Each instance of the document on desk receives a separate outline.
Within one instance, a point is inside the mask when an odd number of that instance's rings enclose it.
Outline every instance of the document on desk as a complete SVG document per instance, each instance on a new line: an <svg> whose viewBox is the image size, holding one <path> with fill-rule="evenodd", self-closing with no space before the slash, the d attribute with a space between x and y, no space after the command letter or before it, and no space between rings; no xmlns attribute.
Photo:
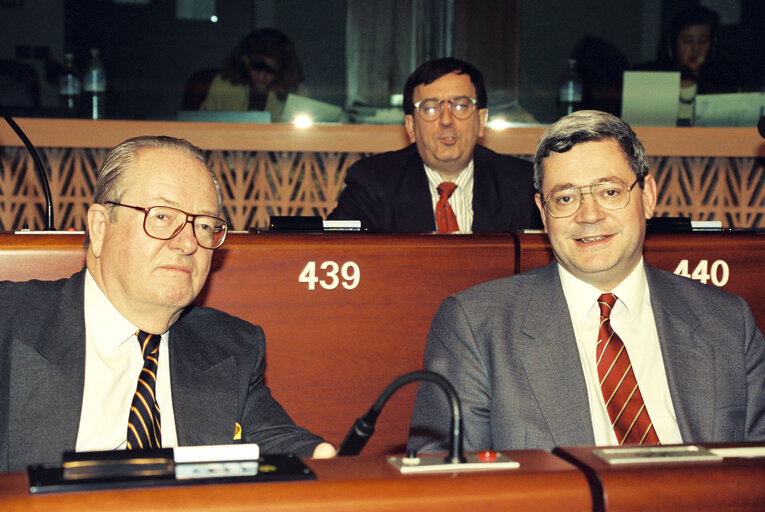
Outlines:
<svg viewBox="0 0 765 512"><path fill-rule="evenodd" d="M711 452L724 458L765 458L765 446L751 446L747 447L737 447L715 448L710 449Z"/></svg>
<svg viewBox="0 0 765 512"><path fill-rule="evenodd" d="M706 448L694 445L685 446L647 446L623 448L605 448L593 450L593 454L612 465L625 464L652 463L650 464L662 463L700 461L721 461L723 457L714 453Z"/></svg>

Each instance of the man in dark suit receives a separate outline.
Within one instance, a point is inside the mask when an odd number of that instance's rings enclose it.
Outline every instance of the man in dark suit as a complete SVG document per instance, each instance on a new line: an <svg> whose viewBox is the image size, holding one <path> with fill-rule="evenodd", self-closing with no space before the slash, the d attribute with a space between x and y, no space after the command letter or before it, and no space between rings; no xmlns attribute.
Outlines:
<svg viewBox="0 0 765 512"><path fill-rule="evenodd" d="M265 340L261 328L218 311L191 305L207 279L213 251L224 241L228 226L221 218L221 191L200 150L184 140L165 137L141 137L125 141L110 152L98 174L94 202L89 209L86 239L86 268L68 279L52 282L0 282L0 472L23 470L28 464L60 461L61 452L249 442L258 443L262 452L294 452L302 456L332 456L335 450L321 438L295 425L263 383ZM154 339L159 347L147 354L140 344L152 345ZM137 399L148 403L145 410L135 403Z"/></svg>
<svg viewBox="0 0 765 512"><path fill-rule="evenodd" d="M487 96L481 72L469 63L450 58L442 58L422 64L407 80L404 90L405 125L411 145L401 150L375 155L356 162L348 170L345 187L328 219L335 220L346 219L361 220L363 227L371 231L388 232L504 232L540 227L538 216L533 204L532 169L530 162L510 156L498 154L476 143L483 136L488 115ZM436 220L445 215L454 216L457 221L447 225ZM441 183L453 184L453 192L438 191Z"/></svg>
<svg viewBox="0 0 765 512"><path fill-rule="evenodd" d="M535 199L556 258L552 264L514 276L482 284L447 298L437 311L427 340L425 366L448 377L462 400L466 450L539 448L550 450L556 446L751 441L765 439L765 341L745 300L718 289L646 265L641 257L646 221L654 212L658 192L642 145L628 125L611 114L581 110L552 125L541 138L535 157ZM450 409L439 390L426 383L418 389L408 447L418 450L445 450Z"/></svg>

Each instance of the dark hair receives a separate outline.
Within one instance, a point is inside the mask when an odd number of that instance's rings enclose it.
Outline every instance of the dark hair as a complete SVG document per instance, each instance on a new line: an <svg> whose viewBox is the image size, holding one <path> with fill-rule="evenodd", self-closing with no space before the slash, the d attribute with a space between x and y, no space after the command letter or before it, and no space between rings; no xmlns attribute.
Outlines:
<svg viewBox="0 0 765 512"><path fill-rule="evenodd" d="M619 146L639 181L640 188L644 185L643 179L648 173L649 167L648 158L644 148L629 124L614 115L604 112L592 110L581 110L564 117L547 128L541 137L534 158L534 175L533 179L536 192L542 194L542 170L543 160L549 156L550 152L565 153L577 144L592 141L614 140Z"/></svg>
<svg viewBox="0 0 765 512"><path fill-rule="evenodd" d="M279 63L279 68L270 89L283 101L289 92L297 92L299 84L303 81L302 69L293 44L285 34L278 30L271 28L264 28L255 31L243 38L232 51L225 62L221 76L233 84L249 83L250 78L247 68L249 64L249 58L253 56L263 56L272 58Z"/></svg>
<svg viewBox="0 0 765 512"><path fill-rule="evenodd" d="M403 104L404 111L406 115L412 115L414 111L413 93L415 88L419 85L423 84L427 85L447 74L455 72L468 75L475 89L478 103L478 108L482 109L487 107L487 96L482 73L470 63L449 57L450 58L440 58L426 62L417 68L407 79L404 87Z"/></svg>
<svg viewBox="0 0 765 512"><path fill-rule="evenodd" d="M671 21L668 32L667 46L668 54L673 64L676 64L676 48L677 40L681 32L688 27L695 25L708 25L710 28L710 38L714 45L717 31L719 27L719 14L700 5L683 10L678 13Z"/></svg>

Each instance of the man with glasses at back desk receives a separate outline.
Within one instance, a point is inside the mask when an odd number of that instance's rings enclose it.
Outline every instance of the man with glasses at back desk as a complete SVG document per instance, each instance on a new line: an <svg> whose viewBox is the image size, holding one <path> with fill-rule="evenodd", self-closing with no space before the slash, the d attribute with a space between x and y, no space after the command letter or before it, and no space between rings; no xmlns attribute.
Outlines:
<svg viewBox="0 0 765 512"><path fill-rule="evenodd" d="M429 232L503 232L542 227L533 204L532 169L530 162L507 155L500 155L476 143L483 136L488 115L487 96L481 72L469 63L452 58L443 58L426 62L407 78L404 90L405 125L411 144L402 150L375 155L358 161L348 169L345 188L339 198L337 206L327 218L334 220L361 220L362 227L371 231L420 233Z"/></svg>
<svg viewBox="0 0 765 512"><path fill-rule="evenodd" d="M745 300L722 290L645 265L642 254L647 219L653 215L657 201L657 184L649 173L646 152L629 125L609 113L579 110L550 126L540 140L534 160L535 198L556 260L546 266L476 286L445 299L433 319L425 350L425 367L449 378L462 400L465 450L552 449L556 446L758 441L765 440L765 341ZM446 449L450 409L440 390L425 382L419 386L410 432L409 449L432 451Z"/></svg>
<svg viewBox="0 0 765 512"><path fill-rule="evenodd" d="M213 253L224 241L229 226L220 218L221 202L219 184L206 165L203 152L186 141L167 137L140 137L125 141L110 152L98 174L94 202L89 208L86 238L86 268L68 279L52 282L0 283L0 440L0 472L21 470L31 463L59 462L63 451L109 450L255 442L264 453L294 452L301 456L331 456L335 450L323 439L295 425L263 383L265 340L261 328L215 310L191 305L206 281Z"/></svg>

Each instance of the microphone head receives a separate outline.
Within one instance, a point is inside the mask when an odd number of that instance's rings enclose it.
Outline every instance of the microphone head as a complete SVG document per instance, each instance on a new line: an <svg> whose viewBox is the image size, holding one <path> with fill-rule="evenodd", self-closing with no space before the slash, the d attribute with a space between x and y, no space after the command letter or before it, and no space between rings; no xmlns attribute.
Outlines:
<svg viewBox="0 0 765 512"><path fill-rule="evenodd" d="M765 138L765 116L761 116L760 120L759 120L757 128L759 133L761 137Z"/></svg>

